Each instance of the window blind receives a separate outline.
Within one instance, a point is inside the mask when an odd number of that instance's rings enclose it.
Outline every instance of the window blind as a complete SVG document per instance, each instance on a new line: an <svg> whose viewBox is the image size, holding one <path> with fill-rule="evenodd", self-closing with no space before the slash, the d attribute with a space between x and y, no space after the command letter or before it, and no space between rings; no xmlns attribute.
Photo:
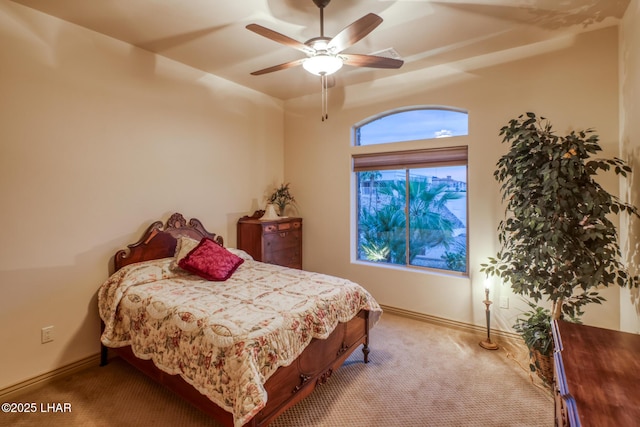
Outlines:
<svg viewBox="0 0 640 427"><path fill-rule="evenodd" d="M378 170L401 169L426 167L466 165L468 148L467 146L459 146L455 147L449 147L391 152L378 153L356 154L352 156L353 168L353 172L358 172L370 170Z"/></svg>

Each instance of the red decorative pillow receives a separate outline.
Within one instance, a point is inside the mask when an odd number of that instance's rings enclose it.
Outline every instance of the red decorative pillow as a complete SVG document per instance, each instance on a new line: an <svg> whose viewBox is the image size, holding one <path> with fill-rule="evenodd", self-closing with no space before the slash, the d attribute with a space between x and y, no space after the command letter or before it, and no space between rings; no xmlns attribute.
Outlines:
<svg viewBox="0 0 640 427"><path fill-rule="evenodd" d="M201 240L199 244L194 248L183 258L179 260L178 265L185 270L211 281L226 281L245 260L233 254L212 240L206 237Z"/></svg>

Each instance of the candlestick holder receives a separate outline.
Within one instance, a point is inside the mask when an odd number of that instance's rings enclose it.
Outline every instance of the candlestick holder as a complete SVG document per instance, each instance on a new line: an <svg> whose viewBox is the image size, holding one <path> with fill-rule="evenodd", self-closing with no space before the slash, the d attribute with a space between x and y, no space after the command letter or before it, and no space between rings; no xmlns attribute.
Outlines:
<svg viewBox="0 0 640 427"><path fill-rule="evenodd" d="M490 334L490 306L492 302L489 298L489 289L488 286L485 290L485 299L483 302L486 307L486 317L487 331L487 335L486 339L480 342L479 345L483 348L489 350L497 350L498 346L491 341Z"/></svg>

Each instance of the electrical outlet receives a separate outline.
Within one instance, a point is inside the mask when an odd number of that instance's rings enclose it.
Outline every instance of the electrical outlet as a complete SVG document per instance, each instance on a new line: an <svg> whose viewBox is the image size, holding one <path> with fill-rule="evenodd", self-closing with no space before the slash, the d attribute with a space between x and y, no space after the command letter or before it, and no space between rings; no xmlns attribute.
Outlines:
<svg viewBox="0 0 640 427"><path fill-rule="evenodd" d="M509 307L509 298L506 296L501 296L500 299L500 308L508 309Z"/></svg>
<svg viewBox="0 0 640 427"><path fill-rule="evenodd" d="M48 327L43 327L41 330L41 343L45 343L53 341L54 337L54 326L46 326Z"/></svg>

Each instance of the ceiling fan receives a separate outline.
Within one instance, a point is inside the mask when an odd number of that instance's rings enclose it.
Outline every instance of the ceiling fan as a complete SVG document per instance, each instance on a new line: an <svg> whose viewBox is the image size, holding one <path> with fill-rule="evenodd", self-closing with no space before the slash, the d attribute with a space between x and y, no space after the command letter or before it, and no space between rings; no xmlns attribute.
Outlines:
<svg viewBox="0 0 640 427"><path fill-rule="evenodd" d="M303 43L277 32L257 24L248 24L246 28L262 36L305 53L307 57L262 69L251 73L253 75L260 75L290 68L301 65L309 72L321 77L322 95L322 121L328 118L327 107L327 94L328 82L327 77L337 71L345 64L357 67L362 67L396 69L401 67L404 61L398 59L371 55L341 53L346 49L356 43L370 33L382 22L382 18L375 14L370 13L357 20L342 30L333 38L324 36L324 8L329 4L331 0L311 0L320 10L320 36L312 38Z"/></svg>

